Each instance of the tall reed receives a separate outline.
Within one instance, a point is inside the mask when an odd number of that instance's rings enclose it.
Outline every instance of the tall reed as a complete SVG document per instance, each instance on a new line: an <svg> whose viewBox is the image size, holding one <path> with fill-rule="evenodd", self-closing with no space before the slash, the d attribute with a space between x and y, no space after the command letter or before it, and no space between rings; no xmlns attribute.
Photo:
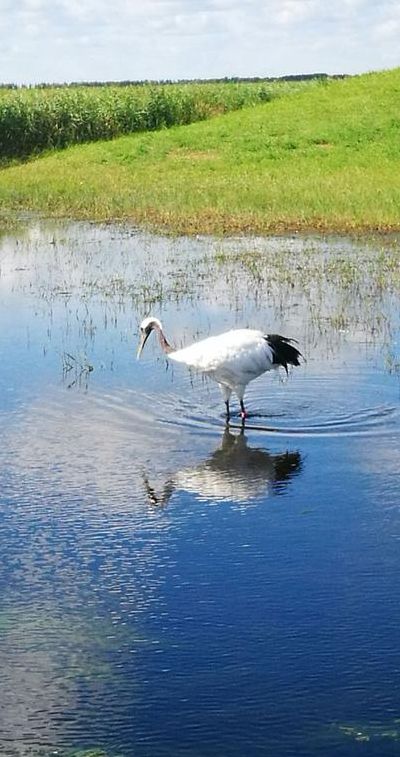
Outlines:
<svg viewBox="0 0 400 757"><path fill-rule="evenodd" d="M202 120L214 115L267 101L290 89L299 88L304 83L259 83L227 82L223 83L191 83L178 85L168 84L117 86L108 85L92 87L61 87L2 90L0 97L0 158L22 158L51 148L63 148L73 144L108 139L131 132L151 130Z"/></svg>

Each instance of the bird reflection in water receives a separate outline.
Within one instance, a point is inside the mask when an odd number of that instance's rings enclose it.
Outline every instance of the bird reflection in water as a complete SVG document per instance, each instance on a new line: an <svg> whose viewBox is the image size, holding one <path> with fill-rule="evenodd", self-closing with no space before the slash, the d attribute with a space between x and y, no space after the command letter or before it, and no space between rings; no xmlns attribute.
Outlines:
<svg viewBox="0 0 400 757"><path fill-rule="evenodd" d="M249 447L243 426L238 434L233 434L227 425L223 435L221 445L204 461L195 466L180 470L166 481L160 493L152 487L146 474L143 475L145 490L150 505L166 505L175 491L182 490L192 494L201 499L216 502L229 502L245 504L269 494L278 494L283 491L292 477L301 471L301 454L297 451L272 454L263 448Z"/></svg>

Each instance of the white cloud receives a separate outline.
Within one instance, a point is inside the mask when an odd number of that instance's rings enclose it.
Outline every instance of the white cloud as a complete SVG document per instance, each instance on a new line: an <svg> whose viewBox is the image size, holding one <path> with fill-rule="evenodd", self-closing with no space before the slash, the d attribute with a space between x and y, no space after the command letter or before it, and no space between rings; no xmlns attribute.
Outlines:
<svg viewBox="0 0 400 757"><path fill-rule="evenodd" d="M391 66L400 62L397 43L400 26L400 7L392 0L342 0L329 4L324 0L159 0L149 0L145 3L133 0L56 0L0 0L0 20L1 40L0 63L3 81L17 82L153 78L182 78L239 75L278 75L311 71L342 72L353 73ZM87 41L76 48L78 39Z"/></svg>
<svg viewBox="0 0 400 757"><path fill-rule="evenodd" d="M289 24L302 22L308 18L312 18L318 10L318 3L314 0L284 0L279 6L276 11L276 19L278 23Z"/></svg>

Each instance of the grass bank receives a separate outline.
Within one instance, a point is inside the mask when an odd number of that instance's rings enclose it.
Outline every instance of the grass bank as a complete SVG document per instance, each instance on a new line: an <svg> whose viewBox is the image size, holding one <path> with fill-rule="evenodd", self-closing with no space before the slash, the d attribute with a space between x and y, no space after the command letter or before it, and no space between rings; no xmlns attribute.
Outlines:
<svg viewBox="0 0 400 757"><path fill-rule="evenodd" d="M70 148L0 172L0 202L3 209L34 209L48 214L101 220L124 219L180 233L264 233L288 230L359 231L400 229L400 69L313 86L265 104L217 117L209 121Z"/></svg>
<svg viewBox="0 0 400 757"><path fill-rule="evenodd" d="M49 149L58 149L81 143L110 139L123 134L154 130L175 125L187 124L251 105L269 101L284 94L312 85L311 81L244 82L228 80L224 82L206 82L178 84L150 84L122 86L117 85L46 87L11 90L0 89L0 155L2 159L25 158Z"/></svg>

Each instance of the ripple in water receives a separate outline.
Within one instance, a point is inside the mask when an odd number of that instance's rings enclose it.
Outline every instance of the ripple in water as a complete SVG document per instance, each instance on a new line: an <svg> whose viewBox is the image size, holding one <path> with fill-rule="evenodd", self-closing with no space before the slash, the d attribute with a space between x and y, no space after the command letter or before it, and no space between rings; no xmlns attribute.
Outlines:
<svg viewBox="0 0 400 757"><path fill-rule="evenodd" d="M304 409L299 407L299 418L296 413L295 401L292 401L290 408L272 414L267 412L248 411L248 417L245 422L245 427L247 431L263 432L267 435L315 437L319 436L324 437L346 435L371 436L388 434L399 428L400 414L399 407L391 405L381 405L362 408L348 412L326 417L326 411L320 407L320 417L317 421L314 414L309 420L304 415ZM199 433L206 433L222 426L226 420L224 414L216 413L210 416L210 406L205 410L199 407L195 401L189 403L178 400L174 402L174 411L171 418L162 417L163 423L168 426L176 426L193 430ZM242 428L242 423L239 417L232 411L229 427L237 430ZM279 425L267 421L273 421L279 417ZM290 421L290 425L284 425L286 419Z"/></svg>
<svg viewBox="0 0 400 757"><path fill-rule="evenodd" d="M147 246L127 235L119 253L105 228L93 249L93 229L76 232L73 250L42 237L30 254L32 288L22 271L1 277L4 327L0 339L3 352L0 464L0 577L1 755L16 757L95 755L130 757L224 754L253 757L269 752L277 757L350 754L336 734L316 748L316 737L330 723L382 722L398 705L399 676L394 661L398 652L399 498L399 401L397 377L383 371L381 344L356 344L353 334L314 343L306 364L283 383L268 375L249 385L245 400L250 414L244 432L237 416L226 429L218 386L190 375L182 366L167 371L154 346L139 365L134 358L134 332L143 314L128 293L166 258L162 239ZM301 291L286 292L282 282L272 301L268 285L255 298L251 279L239 290L234 285L240 265L228 283L221 267L216 288L207 285L193 298L173 299L161 308L182 344L232 326L265 324L293 335L307 348L310 310L344 305L339 297L305 300ZM85 354L94 368L86 382L62 382L60 354ZM193 243L169 241L177 266ZM51 307L36 307L41 291L50 293ZM117 299L105 303L113 279ZM363 271L356 248L356 270ZM193 271L193 293L200 278ZM274 241L273 252L281 250L281 241ZM12 265L20 263L16 248Z"/></svg>

